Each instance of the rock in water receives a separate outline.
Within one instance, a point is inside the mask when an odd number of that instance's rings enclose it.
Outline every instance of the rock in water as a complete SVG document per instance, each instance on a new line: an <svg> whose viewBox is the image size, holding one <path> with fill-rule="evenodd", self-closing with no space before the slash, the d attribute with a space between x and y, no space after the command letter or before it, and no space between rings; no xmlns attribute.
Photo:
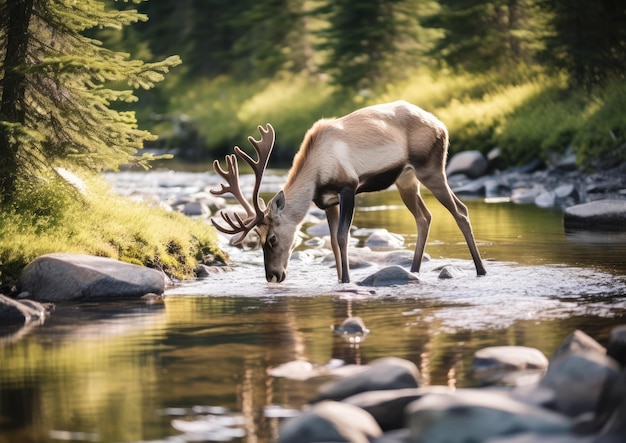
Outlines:
<svg viewBox="0 0 626 443"><path fill-rule="evenodd" d="M408 405L406 410L408 426L410 430L411 442L420 443L450 443L483 442L499 436L509 436L531 432L543 435L567 433L571 425L567 418L554 412L517 401L500 392L471 389L460 389L454 392L431 393ZM544 441L541 438L535 441Z"/></svg>
<svg viewBox="0 0 626 443"><path fill-rule="evenodd" d="M420 375L417 366L411 361L395 357L385 357L372 361L367 369L351 376L329 382L320 386L317 397L312 402L318 402L324 400L341 400L356 394L369 391L396 389L415 388L419 387L419 379Z"/></svg>
<svg viewBox="0 0 626 443"><path fill-rule="evenodd" d="M317 404L298 417L286 421L282 426L278 443L301 443L334 442L367 443L382 435L382 431L372 416L361 408L348 404L330 401L325 401Z"/></svg>
<svg viewBox="0 0 626 443"><path fill-rule="evenodd" d="M13 324L18 325L22 325L34 321L43 321L47 314L49 309L49 307L30 300L14 300L1 294L0 295L0 325L4 326Z"/></svg>
<svg viewBox="0 0 626 443"><path fill-rule="evenodd" d="M374 287L381 286L402 285L412 283L419 283L418 277L406 270L400 266L390 266L382 269L360 281L358 284L364 286L372 286Z"/></svg>
<svg viewBox="0 0 626 443"><path fill-rule="evenodd" d="M605 199L572 206L566 209L564 215L564 224L566 229L576 228L593 229L615 229L622 230L626 229L626 201Z"/></svg>
<svg viewBox="0 0 626 443"><path fill-rule="evenodd" d="M24 268L18 282L18 287L21 291L29 293L29 298L40 301L50 301L54 302L81 299L95 299L138 298L147 293L163 294L165 287L165 277L163 272L157 270L123 262L108 258L77 254L56 253L40 256Z"/></svg>

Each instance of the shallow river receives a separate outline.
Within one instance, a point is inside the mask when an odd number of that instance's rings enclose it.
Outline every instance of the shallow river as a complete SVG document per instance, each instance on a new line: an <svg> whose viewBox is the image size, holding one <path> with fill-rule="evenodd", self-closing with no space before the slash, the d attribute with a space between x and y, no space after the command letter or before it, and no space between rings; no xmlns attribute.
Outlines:
<svg viewBox="0 0 626 443"><path fill-rule="evenodd" d="M315 370L330 372L345 364L363 364L387 354L410 359L419 366L423 384L475 385L471 370L472 352L489 345L524 345L539 348L548 356L568 334L578 327L603 343L612 327L626 322L626 237L622 234L563 233L561 212L505 203L488 204L480 200L467 201L473 226L489 274L476 278L467 248L456 225L440 204L428 196L427 204L435 216L426 251L433 259L423 265L419 283L403 286L367 289L336 284L335 269L309 250L292 261L284 284L265 283L260 252L230 250L234 271L216 274L205 280L185 283L169 290L164 304L148 305L137 302L59 305L46 323L0 339L0 442L95 441L110 442L193 441L272 442L278 432L279 419L306 402L326 377L299 379L300 371L285 377L271 370L294 360L309 362ZM415 240L414 223L394 191L360 197L354 224L360 227L382 227L405 236L405 247L411 249ZM331 326L340 324L348 315L361 317L370 331L361 343L350 343L333 334ZM439 280L437 268L451 263L465 270L465 275L455 279ZM367 268L352 271L356 282L373 271Z"/></svg>

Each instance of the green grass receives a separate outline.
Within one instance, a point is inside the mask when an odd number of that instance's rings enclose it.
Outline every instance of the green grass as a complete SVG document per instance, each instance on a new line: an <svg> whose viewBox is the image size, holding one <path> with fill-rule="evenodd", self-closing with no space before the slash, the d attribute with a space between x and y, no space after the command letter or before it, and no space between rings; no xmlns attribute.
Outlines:
<svg viewBox="0 0 626 443"><path fill-rule="evenodd" d="M562 153L572 144L577 151L581 165L593 165L600 159L614 157L616 161L625 159L626 125L626 84L615 82L589 92L571 90L564 79L539 72L521 71L505 77L492 74L471 75L442 72L435 73L422 69L406 75L405 80L352 95L338 93L321 78L302 74L283 74L273 79L253 84L237 83L225 77L182 86L172 104L172 110L183 109L193 118L210 146L209 158L220 158L235 145L245 146L248 135L256 135L256 125L272 122L277 132L277 149L271 165L288 166L306 131L318 118L340 116L367 105L401 99L411 102L435 114L449 127L452 152L474 149L486 152L497 146L501 148L509 165L521 164L535 157L547 159L551 152Z"/></svg>
<svg viewBox="0 0 626 443"><path fill-rule="evenodd" d="M215 231L204 222L193 220L180 214L126 199L115 194L97 177L83 177L88 186L86 192L82 194L61 179L53 177L42 183L32 186L22 186L14 203L0 212L0 280L5 283L15 280L25 265L40 255L53 252L81 253L114 258L126 262L144 265L164 270L167 274L179 278L190 277L198 261L211 254L222 260L227 259L218 247Z"/></svg>

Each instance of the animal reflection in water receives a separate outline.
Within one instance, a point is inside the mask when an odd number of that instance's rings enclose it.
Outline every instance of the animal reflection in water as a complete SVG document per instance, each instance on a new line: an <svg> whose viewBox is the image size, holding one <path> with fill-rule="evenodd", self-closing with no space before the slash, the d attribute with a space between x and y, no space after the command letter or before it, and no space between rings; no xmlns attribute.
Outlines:
<svg viewBox="0 0 626 443"><path fill-rule="evenodd" d="M311 201L326 212L339 280L344 283L350 282L348 259L348 238L355 208L355 194L383 190L395 183L404 203L415 218L418 233L411 271L419 272L431 221L431 215L420 194L420 183L426 186L439 201L450 211L466 240L478 275L486 274L474 237L466 206L454 195L447 182L445 171L448 142L448 133L445 125L433 115L404 100L362 108L343 117L319 120L308 130L290 169L285 186L272 198L267 206L259 196L260 184L275 142L275 133L272 125L258 126L262 139L247 138L259 157L255 160L238 147L234 148L235 154L226 155L226 169L222 168L217 160L213 163L216 171L228 183L211 192L216 195L231 193L239 202L246 213L245 218L237 213L220 212L221 224L213 218L212 222L219 231L235 235L232 243L240 243L251 230L256 228L261 240L267 282L282 282L286 277L287 265L293 249L296 232L307 214ZM255 180L251 205L240 190L237 156L249 164L254 171Z"/></svg>

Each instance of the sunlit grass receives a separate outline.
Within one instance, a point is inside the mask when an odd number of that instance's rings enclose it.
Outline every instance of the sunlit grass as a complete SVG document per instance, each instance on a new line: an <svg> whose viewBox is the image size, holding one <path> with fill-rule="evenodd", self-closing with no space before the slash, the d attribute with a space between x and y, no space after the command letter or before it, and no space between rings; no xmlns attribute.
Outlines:
<svg viewBox="0 0 626 443"><path fill-rule="evenodd" d="M565 79L558 76L521 68L517 71L501 77L496 73L472 74L420 69L405 73L403 80L354 93L340 93L328 84L323 75L282 73L270 80L252 83L240 82L224 77L184 86L175 100L174 109L186 109L205 138L214 158L220 157L236 144L243 145L248 135L256 135L256 126L270 122L275 126L277 138L273 164L288 165L308 128L319 118L341 116L367 105L403 99L435 114L449 127L452 152L473 149L485 152L499 146L508 165L521 164L535 158L548 159L552 153L563 154L571 145L576 149L581 163L592 163L597 159L613 156L624 159L626 155L620 146L626 143L626 86L617 81L591 91L570 89Z"/></svg>
<svg viewBox="0 0 626 443"><path fill-rule="evenodd" d="M178 213L169 212L162 208L132 201L114 194L96 177L83 177L88 182L87 193L81 194L59 179L51 179L44 185L23 188L12 207L4 209L0 215L0 279L5 282L16 279L24 266L40 255L55 252L81 253L114 258L131 263L140 264L160 269L175 277L182 278L191 276L198 261L208 254L223 258L223 253L218 249L216 234L205 222L193 220Z"/></svg>

